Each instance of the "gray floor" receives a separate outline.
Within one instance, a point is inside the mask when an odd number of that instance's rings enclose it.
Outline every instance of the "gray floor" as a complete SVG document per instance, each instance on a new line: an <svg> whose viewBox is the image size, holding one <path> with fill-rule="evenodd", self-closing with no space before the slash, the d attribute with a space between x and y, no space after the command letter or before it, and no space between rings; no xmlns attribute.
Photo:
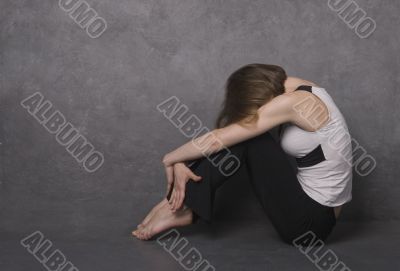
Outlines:
<svg viewBox="0 0 400 271"><path fill-rule="evenodd" d="M210 225L200 224L178 229L182 237L186 238L189 242L186 248L195 248L218 270L299 270L318 270L317 266L298 250L280 242L267 220L263 220L255 223L237 223L220 222ZM114 270L185 270L156 240L145 242L129 237L129 228L122 232L116 229L107 234L101 235L91 232L84 234L72 235L46 232L45 237L52 241L53 250L57 248L80 270ZM400 226L400 222L378 222L358 223L339 222L330 240L320 252L330 249L336 254L340 261L346 264L350 270L400 270ZM1 233L0 256L1 254L0 270L24 271L47 270L18 242L26 235L15 232Z"/></svg>

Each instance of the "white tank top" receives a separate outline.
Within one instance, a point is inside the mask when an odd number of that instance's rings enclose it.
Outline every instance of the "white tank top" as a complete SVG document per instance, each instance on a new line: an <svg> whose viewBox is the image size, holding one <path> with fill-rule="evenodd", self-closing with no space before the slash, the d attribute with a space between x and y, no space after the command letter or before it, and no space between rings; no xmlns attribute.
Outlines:
<svg viewBox="0 0 400 271"><path fill-rule="evenodd" d="M312 86L300 86L297 90L305 90L311 92L324 102L328 109L329 113L329 121L321 128L314 132L309 132L304 130L293 124L285 124L281 136L281 145L285 152L296 158L298 169L297 177L304 191L313 199L323 205L333 207L342 205L352 199L352 153L351 138L344 118L332 99L325 89Z"/></svg>

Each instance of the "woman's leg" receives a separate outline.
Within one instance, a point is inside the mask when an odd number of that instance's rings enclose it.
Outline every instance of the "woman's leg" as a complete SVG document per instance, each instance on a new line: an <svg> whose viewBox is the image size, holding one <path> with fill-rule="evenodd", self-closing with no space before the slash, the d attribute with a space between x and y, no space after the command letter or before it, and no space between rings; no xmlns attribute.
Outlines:
<svg viewBox="0 0 400 271"><path fill-rule="evenodd" d="M310 228L311 220L307 203L309 198L305 193L297 179L296 174L285 153L278 142L273 139L270 133L266 133L247 143L247 153L246 158L249 177L255 193L274 227L285 242L291 243L293 239L300 235Z"/></svg>
<svg viewBox="0 0 400 271"><path fill-rule="evenodd" d="M325 236L331 231L325 225L325 221L319 218L325 215L331 220L330 212L327 208L313 201L305 194L297 180L295 173L280 146L268 132L264 134L237 144L228 149L229 154L235 156L240 162L239 170L247 170L255 192L270 220L282 238L287 242L291 242L294 238L311 229L316 230L316 235ZM211 221L214 197L217 189L229 179L225 172L215 165L217 160L223 158L222 151L209 157L199 159L190 167L195 174L203 177L200 182L187 182L184 205L192 212L191 216L198 217L207 221ZM155 233L154 228L165 228L165 223L159 218L170 211L167 205L159 210L147 228L141 231L148 237ZM170 215L169 225L174 224ZM184 215L189 218L188 209ZM164 227L157 227L161 223ZM185 224L189 220L185 219Z"/></svg>
<svg viewBox="0 0 400 271"><path fill-rule="evenodd" d="M199 186L192 186L192 181L187 182L184 204L184 208L175 212L170 211L168 201L172 193L173 187L171 189L167 197L160 202L150 213L132 234L140 239L146 240L158 233L171 227L182 226L195 222L200 215L207 220L211 219L207 216L211 214L212 206L210 205L214 198L215 193L218 187L224 183L227 178L227 170L221 172L218 167L214 166L220 160L224 158L225 150L212 155L208 159L204 157L197 160L189 167L192 171L196 170L201 172L202 179L199 183L203 184ZM245 144L239 143L228 150L230 156L240 158L234 161L240 162L238 170L242 170L240 159L244 156ZM196 212L194 212L187 206L191 206L191 202L195 202L193 206L197 205Z"/></svg>
<svg viewBox="0 0 400 271"><path fill-rule="evenodd" d="M311 229L320 239L326 239L335 223L332 219L332 209L315 202L305 193L297 179L296 174L280 144L274 140L271 134L268 132L251 139L247 140L229 148L230 154L236 156L240 162L240 170L247 170L254 191L275 228L283 240L290 243L298 236ZM194 218L198 217L209 222L212 218L213 203L216 191L223 184L228 181L229 177L225 176L218 167L214 166L207 157L196 161L191 168L194 173L202 177L201 182L187 182L184 204L193 210ZM218 153L210 158L222 156Z"/></svg>
<svg viewBox="0 0 400 271"><path fill-rule="evenodd" d="M247 141L244 141L212 155L198 159L189 167L194 173L203 178L198 182L189 181L186 185L186 190L185 194L184 205L192 209L194 216L194 222L199 218L205 221L210 222L212 219L213 207L215 196L215 194L219 187L229 180L231 176L239 173L239 171L247 170L245 158ZM229 169L225 166L229 163L224 163L225 157L234 157L237 162ZM171 193L167 196L168 200Z"/></svg>

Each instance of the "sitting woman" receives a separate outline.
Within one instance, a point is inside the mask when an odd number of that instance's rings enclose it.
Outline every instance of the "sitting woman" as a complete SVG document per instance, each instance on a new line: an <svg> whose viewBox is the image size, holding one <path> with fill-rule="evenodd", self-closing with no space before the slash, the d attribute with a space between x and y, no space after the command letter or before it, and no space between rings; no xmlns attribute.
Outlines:
<svg viewBox="0 0 400 271"><path fill-rule="evenodd" d="M163 161L168 181L167 196L156 205L132 233L137 238L147 240L159 233L173 227L184 226L201 220L210 221L212 217L214 196L218 188L232 176L241 170L245 170L257 196L271 222L283 241L292 244L295 239L310 231L323 242L331 233L343 205L351 200L352 180L352 155L351 140L345 120L326 90L309 81L293 77L287 77L286 73L280 66L261 64L250 64L242 67L230 75L226 83L225 98L222 109L218 117L215 129L185 144L164 156ZM231 175L215 165L215 160L220 158L222 153L227 152L237 166ZM274 140L269 131L276 126L280 127L279 141ZM298 171L294 169L288 159L287 153L296 159Z"/></svg>

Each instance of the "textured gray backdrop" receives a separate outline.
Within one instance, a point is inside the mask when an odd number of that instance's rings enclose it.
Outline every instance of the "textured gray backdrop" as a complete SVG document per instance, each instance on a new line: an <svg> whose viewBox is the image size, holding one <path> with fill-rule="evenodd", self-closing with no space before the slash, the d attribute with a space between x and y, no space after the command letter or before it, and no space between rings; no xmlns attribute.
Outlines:
<svg viewBox="0 0 400 271"><path fill-rule="evenodd" d="M377 169L365 178L355 174L353 200L344 211L343 220L391 220L400 218L399 186L400 128L398 123L399 113L399 20L400 2L363 0L356 1L377 23L376 31L367 39L361 39L327 6L327 1L263 0L206 0L202 1L184 0L91 0L87 2L108 22L108 29L98 39L92 39L60 8L57 0L2 0L0 4L1 104L0 232L43 230L74 233L91 232L126 234L164 193L165 182L161 159L164 154L188 140L155 108L157 104L174 95L189 107L189 112L196 115L211 129L223 95L223 85L228 75L242 65L255 62L283 65L289 74L311 80L326 88L346 117L352 136L377 160ZM61 145L20 105L20 101L39 90L105 157L104 165L95 173L87 173ZM221 190L217 200L216 211L221 219L258 219L262 212L245 180L239 176Z"/></svg>

